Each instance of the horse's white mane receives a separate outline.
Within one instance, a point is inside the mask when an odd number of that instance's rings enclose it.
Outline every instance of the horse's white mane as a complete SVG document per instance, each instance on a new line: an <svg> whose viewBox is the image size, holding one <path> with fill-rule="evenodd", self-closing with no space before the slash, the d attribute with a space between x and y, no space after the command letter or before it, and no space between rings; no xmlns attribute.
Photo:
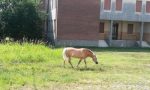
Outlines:
<svg viewBox="0 0 150 90"><path fill-rule="evenodd" d="M95 54L92 50L88 49L94 56Z"/></svg>

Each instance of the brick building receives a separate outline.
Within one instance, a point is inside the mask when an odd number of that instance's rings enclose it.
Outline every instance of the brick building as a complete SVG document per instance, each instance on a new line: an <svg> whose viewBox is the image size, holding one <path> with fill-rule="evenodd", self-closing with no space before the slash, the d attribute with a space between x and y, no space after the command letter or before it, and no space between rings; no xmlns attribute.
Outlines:
<svg viewBox="0 0 150 90"><path fill-rule="evenodd" d="M50 8L49 18L50 18L54 40L57 45L62 45L89 46L96 46L100 47L115 46L121 47L140 46L149 46L148 43L150 43L150 0L50 0L49 4Z"/></svg>

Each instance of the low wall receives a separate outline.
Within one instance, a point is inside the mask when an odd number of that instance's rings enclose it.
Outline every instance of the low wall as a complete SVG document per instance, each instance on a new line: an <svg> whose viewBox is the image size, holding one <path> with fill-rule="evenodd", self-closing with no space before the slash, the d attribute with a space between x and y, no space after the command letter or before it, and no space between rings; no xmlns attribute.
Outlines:
<svg viewBox="0 0 150 90"><path fill-rule="evenodd" d="M56 43L56 45L61 46L91 46L98 47L98 41L94 40L58 40L54 43Z"/></svg>
<svg viewBox="0 0 150 90"><path fill-rule="evenodd" d="M136 41L134 40L112 40L112 47L136 47L137 45L136 46Z"/></svg>

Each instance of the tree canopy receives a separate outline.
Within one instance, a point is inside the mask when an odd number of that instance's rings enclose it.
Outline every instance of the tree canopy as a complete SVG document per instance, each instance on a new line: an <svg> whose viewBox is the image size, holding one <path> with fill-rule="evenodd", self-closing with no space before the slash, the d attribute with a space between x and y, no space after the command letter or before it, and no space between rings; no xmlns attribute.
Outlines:
<svg viewBox="0 0 150 90"><path fill-rule="evenodd" d="M40 9L38 7L40 1L38 0L1 0L0 3L0 37L2 38L9 37L19 40L17 39L22 39L24 37L31 39L38 39L42 38L42 17L40 15Z"/></svg>

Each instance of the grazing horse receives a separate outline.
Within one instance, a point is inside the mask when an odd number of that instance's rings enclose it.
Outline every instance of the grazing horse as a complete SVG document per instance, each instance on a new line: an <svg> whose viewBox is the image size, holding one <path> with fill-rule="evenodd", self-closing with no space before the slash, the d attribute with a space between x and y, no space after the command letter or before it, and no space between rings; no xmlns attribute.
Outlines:
<svg viewBox="0 0 150 90"><path fill-rule="evenodd" d="M73 69L73 66L71 62L71 57L78 58L80 59L77 66L78 67L81 61L84 60L85 66L86 67L87 67L86 63L86 59L87 57L91 57L93 61L97 64L98 64L97 58L95 54L89 49L84 48L80 48L67 47L66 49L65 47L63 51L64 65L65 68L65 62L68 61L72 67Z"/></svg>

